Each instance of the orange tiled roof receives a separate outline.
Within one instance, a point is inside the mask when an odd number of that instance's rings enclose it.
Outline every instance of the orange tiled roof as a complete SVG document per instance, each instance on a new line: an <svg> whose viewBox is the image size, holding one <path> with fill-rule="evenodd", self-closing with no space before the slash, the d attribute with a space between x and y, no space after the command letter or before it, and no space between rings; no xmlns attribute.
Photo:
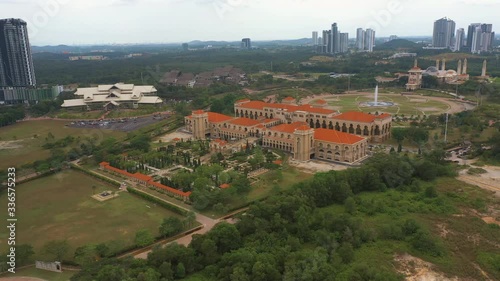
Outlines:
<svg viewBox="0 0 500 281"><path fill-rule="evenodd" d="M219 144L219 145L223 145L227 144L227 142L223 140L219 139L217 139L213 141Z"/></svg>
<svg viewBox="0 0 500 281"><path fill-rule="evenodd" d="M389 117L391 117L391 115L386 113L378 115L374 115L361 112L349 111L351 112L346 112L331 118L341 120L369 123L373 122L377 119L383 119Z"/></svg>
<svg viewBox="0 0 500 281"><path fill-rule="evenodd" d="M307 131L311 129L308 125L303 125L298 128L295 130L303 131Z"/></svg>
<svg viewBox="0 0 500 281"><path fill-rule="evenodd" d="M293 133L299 128L305 125L306 126L308 125L304 122L295 122L291 124L283 124L270 128L271 131L274 131L288 133Z"/></svg>
<svg viewBox="0 0 500 281"><path fill-rule="evenodd" d="M314 138L317 140L343 144L354 144L363 140L364 140L364 138L359 136L342 132L341 132L334 130L324 129L320 128L322 129L315 129Z"/></svg>
<svg viewBox="0 0 500 281"><path fill-rule="evenodd" d="M192 192L185 192L169 187L157 182L151 181L149 181L148 184L167 191L173 193L177 194L184 197L189 197L191 193Z"/></svg>
<svg viewBox="0 0 500 281"><path fill-rule="evenodd" d="M251 100L249 99L242 99L237 101L234 103L239 103L248 102Z"/></svg>
<svg viewBox="0 0 500 281"><path fill-rule="evenodd" d="M147 182L153 179L152 178L152 177L142 174L137 172L138 173L136 173L131 176L139 180Z"/></svg>
<svg viewBox="0 0 500 281"><path fill-rule="evenodd" d="M286 101L293 101L296 99L294 98L289 96L289 97L284 98L283 100Z"/></svg>
<svg viewBox="0 0 500 281"><path fill-rule="evenodd" d="M277 103L266 103L262 101L250 101L239 106L242 108L262 110L265 108L273 108L287 110L288 112L303 111L312 113L325 114L331 114L336 112L328 109L315 108L310 105L303 105L301 106L285 104Z"/></svg>
<svg viewBox="0 0 500 281"><path fill-rule="evenodd" d="M224 184L220 185L221 190L222 189L226 189L230 187L230 185L226 183L227 184Z"/></svg>
<svg viewBox="0 0 500 281"><path fill-rule="evenodd" d="M277 160L273 161L274 164L278 165L282 165L282 160Z"/></svg>
<svg viewBox="0 0 500 281"><path fill-rule="evenodd" d="M228 122L229 123L234 125L243 126L255 126L261 123L257 120L252 119L243 117L239 118L237 118Z"/></svg>
<svg viewBox="0 0 500 281"><path fill-rule="evenodd" d="M208 112L208 119L210 123L218 123L227 121L232 119L235 117L228 116L223 114L212 112Z"/></svg>
<svg viewBox="0 0 500 281"><path fill-rule="evenodd" d="M202 110L197 110L192 112L194 113L192 114L201 114L206 113Z"/></svg>
<svg viewBox="0 0 500 281"><path fill-rule="evenodd" d="M321 99L319 100L318 100L314 103L319 104L326 104L327 102L325 100Z"/></svg>

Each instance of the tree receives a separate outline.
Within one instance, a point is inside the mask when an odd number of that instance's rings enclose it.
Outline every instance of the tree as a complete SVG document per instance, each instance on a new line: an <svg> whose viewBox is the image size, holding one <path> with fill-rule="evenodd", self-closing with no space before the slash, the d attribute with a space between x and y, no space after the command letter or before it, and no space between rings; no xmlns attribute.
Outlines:
<svg viewBox="0 0 500 281"><path fill-rule="evenodd" d="M97 254L95 248L95 246L91 245L85 245L87 246L82 246L76 249L74 254L74 258L77 263L83 266L95 262L97 259Z"/></svg>
<svg viewBox="0 0 500 281"><path fill-rule="evenodd" d="M110 252L110 248L105 244L104 243L100 243L95 246L95 250L96 252L101 258L104 257L108 256Z"/></svg>
<svg viewBox="0 0 500 281"><path fill-rule="evenodd" d="M31 260L31 258L34 254L33 246L29 244L21 244L16 246L16 260L17 264L22 265L28 264Z"/></svg>
<svg viewBox="0 0 500 281"><path fill-rule="evenodd" d="M144 247L149 245L153 243L154 242L154 238L151 232L147 229L138 230L135 236L135 244L139 247Z"/></svg>
<svg viewBox="0 0 500 281"><path fill-rule="evenodd" d="M127 280L127 276L124 269L122 267L110 265L105 265L98 272L96 280L99 281L120 281Z"/></svg>
<svg viewBox="0 0 500 281"><path fill-rule="evenodd" d="M354 258L354 250L352 244L348 242L344 242L340 247L338 250L338 253L342 259L343 263L347 264L351 262Z"/></svg>
<svg viewBox="0 0 500 281"><path fill-rule="evenodd" d="M175 276L180 279L184 278L186 275L186 270L184 265L181 261L177 266L176 269Z"/></svg>
<svg viewBox="0 0 500 281"><path fill-rule="evenodd" d="M57 261L62 261L65 256L69 250L70 246L67 240L54 240L46 243L42 248L42 252L48 256L48 258Z"/></svg>
<svg viewBox="0 0 500 281"><path fill-rule="evenodd" d="M190 211L186 214L186 218L185 220L188 227L191 227L196 221L196 213L192 211Z"/></svg>
<svg viewBox="0 0 500 281"><path fill-rule="evenodd" d="M357 209L356 203L354 199L351 197L350 197L345 200L344 205L346 212L347 212L352 215L356 213Z"/></svg>
<svg viewBox="0 0 500 281"><path fill-rule="evenodd" d="M159 273L160 271L161 276L167 280L173 280L174 278L174 273L172 269L172 266L170 262L163 262L161 266L158 269Z"/></svg>
<svg viewBox="0 0 500 281"><path fill-rule="evenodd" d="M165 238L181 232L183 228L183 224L181 220L179 218L175 217L167 217L169 218L165 218L159 228L159 233L165 237Z"/></svg>
<svg viewBox="0 0 500 281"><path fill-rule="evenodd" d="M250 191L251 187L250 182L246 176L244 175L240 175L239 177L234 180L233 181L231 184L232 188L234 188L235 189L237 193L242 194L247 193Z"/></svg>

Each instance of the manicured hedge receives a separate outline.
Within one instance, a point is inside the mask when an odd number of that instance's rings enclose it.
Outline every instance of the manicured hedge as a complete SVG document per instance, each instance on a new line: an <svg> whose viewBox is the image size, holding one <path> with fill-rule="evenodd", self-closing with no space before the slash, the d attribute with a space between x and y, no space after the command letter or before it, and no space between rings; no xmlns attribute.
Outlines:
<svg viewBox="0 0 500 281"><path fill-rule="evenodd" d="M127 187L127 191L130 193L134 194L149 201L157 204L167 209L176 213L185 216L189 212L185 210L155 197L143 192L133 188Z"/></svg>
<svg viewBox="0 0 500 281"><path fill-rule="evenodd" d="M88 170L81 167L72 163L70 164L72 168L80 171L86 174L91 176L108 183L114 186L119 187L122 185L120 183L116 181L103 176Z"/></svg>

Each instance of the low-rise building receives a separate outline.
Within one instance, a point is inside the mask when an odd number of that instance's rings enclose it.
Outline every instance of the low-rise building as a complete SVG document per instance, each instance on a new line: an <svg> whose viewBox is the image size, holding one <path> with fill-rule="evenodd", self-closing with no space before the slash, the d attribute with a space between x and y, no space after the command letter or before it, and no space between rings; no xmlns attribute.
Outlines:
<svg viewBox="0 0 500 281"><path fill-rule="evenodd" d="M100 85L96 87L84 88L78 88L75 94L80 99L75 99L65 100L61 107L66 108L84 108L88 110L98 108L104 108L108 110L114 107L120 107L137 108L141 104L157 105L163 103L162 99L156 96L157 91L154 86L137 86L133 84L128 84L118 83L113 85Z"/></svg>

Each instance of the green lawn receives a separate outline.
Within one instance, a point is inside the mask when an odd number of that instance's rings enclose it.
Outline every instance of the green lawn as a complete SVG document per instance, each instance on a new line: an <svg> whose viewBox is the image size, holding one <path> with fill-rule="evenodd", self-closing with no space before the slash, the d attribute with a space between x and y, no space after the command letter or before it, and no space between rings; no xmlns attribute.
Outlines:
<svg viewBox="0 0 500 281"><path fill-rule="evenodd" d="M17 187L17 244L29 243L35 247L35 258L43 257L39 250L45 243L52 240L62 240L67 239L71 247L69 254L66 258L71 259L75 249L83 245L119 240L123 242L123 246L133 245L133 239L137 230L144 228L150 229L157 236L158 228L164 218L172 216L180 217L179 215L134 196L126 192L121 192L119 197L105 202L99 202L91 198L93 185L97 186L97 192L107 190L116 190L115 188L77 171L69 170L57 174L28 182ZM0 232L0 238L1 252L5 251L7 232ZM0 196L0 206L7 206L7 199L4 192ZM0 220L6 221L6 212L1 212Z"/></svg>
<svg viewBox="0 0 500 281"><path fill-rule="evenodd" d="M4 170L8 167L16 166L17 167L27 163L48 158L51 155L49 151L41 147L46 142L45 138L48 136L49 132L58 140L70 135L83 140L87 137L96 138L100 141L108 137L122 138L127 134L122 132L102 129L94 129L72 128L66 127L67 121L41 120L35 121L20 122L13 125L0 128L0 163L0 169ZM11 148L1 149L8 141Z"/></svg>
<svg viewBox="0 0 500 281"><path fill-rule="evenodd" d="M34 267L27 268L19 270L14 274L4 274L0 275L0 278L7 277L32 277L39 278L44 280L53 281L68 281L73 276L75 272L73 271L64 271L64 264L63 266L63 272L61 273L52 272L43 270L37 269Z"/></svg>
<svg viewBox="0 0 500 281"><path fill-rule="evenodd" d="M404 96L389 94L379 94L379 101L396 103L394 106L372 108L374 107L363 107L358 105L363 102L373 101L375 98L365 95L350 94L341 96L337 99L326 99L329 103L329 105L335 107L342 112L349 111L362 111L367 113L383 112L394 114L410 116L413 115L433 115L440 114L449 109L449 106L445 103L438 101L428 99L424 96Z"/></svg>

